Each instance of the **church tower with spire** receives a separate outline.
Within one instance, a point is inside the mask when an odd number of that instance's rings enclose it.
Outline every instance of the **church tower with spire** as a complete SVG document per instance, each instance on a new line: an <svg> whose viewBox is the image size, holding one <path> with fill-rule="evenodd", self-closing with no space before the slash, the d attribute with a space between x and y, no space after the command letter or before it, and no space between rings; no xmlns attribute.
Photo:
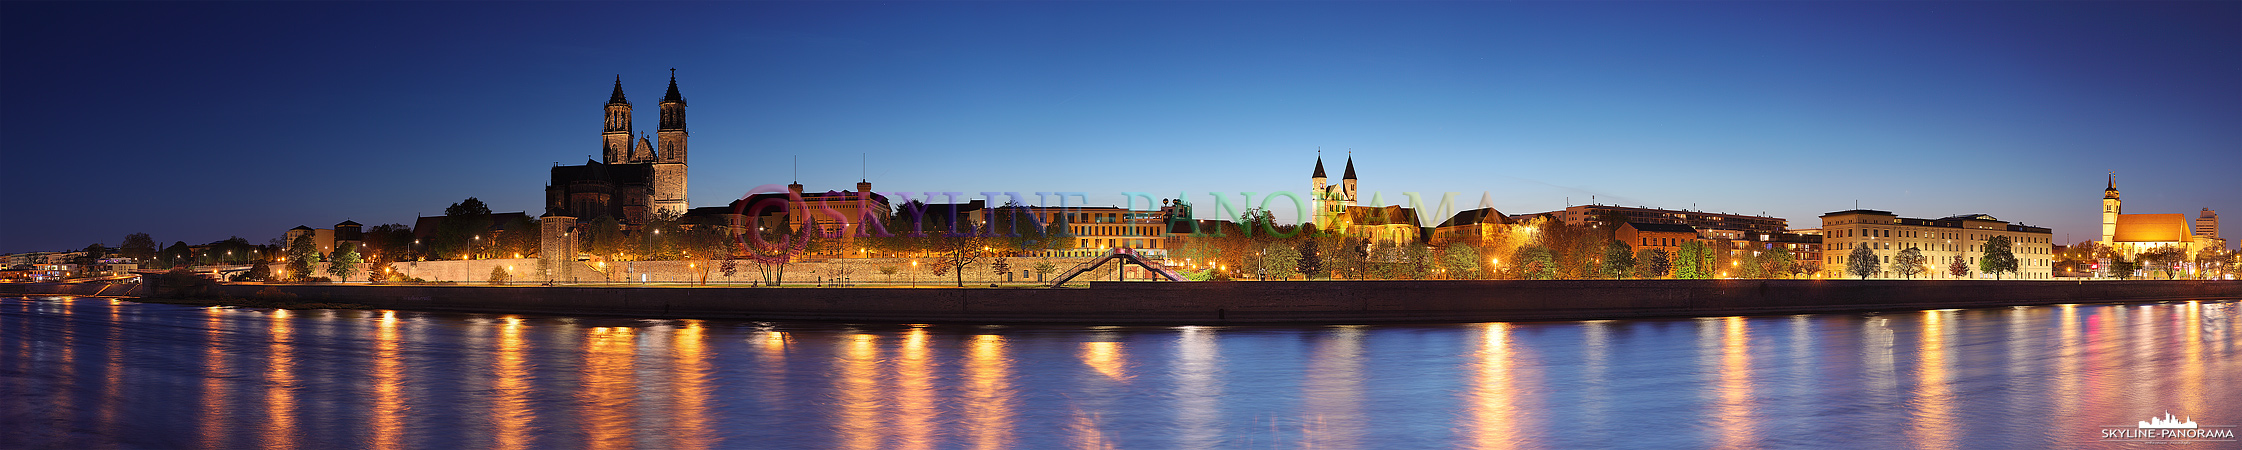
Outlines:
<svg viewBox="0 0 2242 450"><path fill-rule="evenodd" d="M688 201L687 128L685 122L685 100L679 92L675 76L675 69L671 69L671 79L666 93L660 102L660 122L657 134L658 152L644 161L653 165L653 211L658 215L681 215L689 208Z"/></svg>
<svg viewBox="0 0 2242 450"><path fill-rule="evenodd" d="M2118 216L2122 214L2122 208L2119 190L2114 187L2114 172L2109 177L2108 186L2105 191L2105 196L2102 202L2103 207L2102 216L2102 234L2100 242L2105 245L2113 244L2117 229Z"/></svg>
<svg viewBox="0 0 2242 450"><path fill-rule="evenodd" d="M1331 215L1331 208L1325 204L1329 201L1327 177L1319 148L1314 169L1311 176L1312 188L1310 192L1310 200L1312 221L1320 227L1329 222L1327 217Z"/></svg>
<svg viewBox="0 0 2242 450"><path fill-rule="evenodd" d="M1343 176L1342 181L1343 196L1342 200L1346 206L1354 206L1357 202L1357 177L1350 150Z"/></svg>
<svg viewBox="0 0 2242 450"><path fill-rule="evenodd" d="M605 124L602 136L603 140L602 162L607 164L630 163L633 157L632 138L632 107L626 98L618 75L609 101L606 105Z"/></svg>
<svg viewBox="0 0 2242 450"><path fill-rule="evenodd" d="M686 101L680 94L675 76L675 69L671 69L671 76L667 91L660 103L660 123L657 135L659 146L659 162L683 164L687 163L687 139L689 135L686 125Z"/></svg>
<svg viewBox="0 0 2242 450"><path fill-rule="evenodd" d="M1342 226L1340 218L1348 214L1348 208L1356 205L1356 177L1350 154L1340 184L1334 185L1329 183L1319 150L1315 167L1311 177L1312 187L1310 203L1314 210L1313 219L1319 228L1328 231Z"/></svg>

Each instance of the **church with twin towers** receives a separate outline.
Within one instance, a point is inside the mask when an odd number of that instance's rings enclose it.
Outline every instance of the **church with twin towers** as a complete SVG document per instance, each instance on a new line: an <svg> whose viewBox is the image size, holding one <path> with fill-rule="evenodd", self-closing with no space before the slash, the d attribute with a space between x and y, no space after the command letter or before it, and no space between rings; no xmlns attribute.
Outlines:
<svg viewBox="0 0 2242 450"><path fill-rule="evenodd" d="M586 224L608 216L626 227L634 229L656 217L682 215L687 209L689 135L685 113L687 103L678 88L675 70L671 69L668 90L658 104L660 117L653 137L635 131L632 105L627 98L619 74L605 107L599 160L588 160L582 165L554 165L546 190L546 216L565 216Z"/></svg>

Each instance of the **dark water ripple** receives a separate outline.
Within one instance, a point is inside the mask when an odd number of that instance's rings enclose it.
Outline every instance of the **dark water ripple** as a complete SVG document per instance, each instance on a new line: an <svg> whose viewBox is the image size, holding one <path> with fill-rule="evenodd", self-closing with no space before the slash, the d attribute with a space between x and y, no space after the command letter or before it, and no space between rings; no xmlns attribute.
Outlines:
<svg viewBox="0 0 2242 450"><path fill-rule="evenodd" d="M0 447L17 448L1614 448L2110 448L2141 445L2102 442L2102 429L2172 413L2212 426L2242 423L2242 358L2237 358L2234 325L2242 310L2234 302L2087 305L1829 315L1532 323L1283 327L1107 327L777 323L186 307L102 298L0 298ZM2192 448L2234 448L2235 442L2202 442Z"/></svg>

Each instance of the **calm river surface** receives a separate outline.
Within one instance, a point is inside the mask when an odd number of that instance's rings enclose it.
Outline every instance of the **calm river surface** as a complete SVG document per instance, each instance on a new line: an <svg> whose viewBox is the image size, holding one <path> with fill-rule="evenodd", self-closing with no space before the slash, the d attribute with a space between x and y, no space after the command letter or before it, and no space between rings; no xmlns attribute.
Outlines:
<svg viewBox="0 0 2242 450"><path fill-rule="evenodd" d="M2231 302L2092 305L1848 314L1617 321L1354 326L1104 327L790 323L484 315L373 311L206 308L87 298L0 298L0 447L129 448L1543 448L2139 448L2142 442L2104 442L2104 429L2172 414L2211 427L2242 423L2242 361L2235 343L2239 307ZM2235 448L2231 441L2153 448Z"/></svg>

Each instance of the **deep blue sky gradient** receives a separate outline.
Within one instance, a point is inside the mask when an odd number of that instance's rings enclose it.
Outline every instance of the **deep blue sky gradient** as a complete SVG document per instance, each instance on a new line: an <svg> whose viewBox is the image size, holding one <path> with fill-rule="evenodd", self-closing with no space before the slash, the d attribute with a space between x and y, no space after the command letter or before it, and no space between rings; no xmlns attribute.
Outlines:
<svg viewBox="0 0 2242 450"><path fill-rule="evenodd" d="M602 105L617 74L637 108L638 130L651 134L669 67L691 105L693 205L719 206L757 185L799 180L813 190L850 189L862 170L880 191L1083 191L1097 204L1120 204L1120 192L1188 193L1206 216L1207 192L1302 192L1319 146L1334 177L1353 148L1364 192L1398 204L1402 192L1459 192L1459 209L1488 199L1507 214L1547 211L1589 202L1782 216L1795 228L1818 227L1818 214L1861 206L1919 218L1978 212L2053 229L2063 243L2096 238L2103 173L2116 170L2131 213L2188 213L2210 206L2242 222L2242 3L2232 2L1289 2L157 3L0 3L0 178L6 185L0 252L73 249L146 231L162 242L202 243L237 235L261 243L296 225L405 223L472 195L500 210L539 213L550 166L597 157Z"/></svg>

